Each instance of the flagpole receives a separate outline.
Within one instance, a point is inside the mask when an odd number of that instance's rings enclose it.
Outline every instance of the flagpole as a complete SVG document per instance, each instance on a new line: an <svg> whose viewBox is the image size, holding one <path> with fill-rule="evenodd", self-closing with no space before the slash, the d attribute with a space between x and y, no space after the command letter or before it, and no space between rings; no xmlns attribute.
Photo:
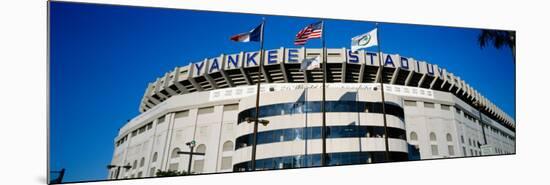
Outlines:
<svg viewBox="0 0 550 185"><path fill-rule="evenodd" d="M388 162L389 160L389 151L388 136L387 123L385 107L385 98L384 94L383 77L383 71L384 67L382 63L382 56L380 44L379 32L378 23L376 23L376 33L377 41L378 55L379 61L378 61L380 69L380 76L381 74L380 81L381 94L382 102L382 108L383 118L384 130L385 150L385 161Z"/></svg>
<svg viewBox="0 0 550 185"><path fill-rule="evenodd" d="M322 107L321 105L322 113L322 128L321 132L322 136L322 151L321 162L321 166L326 166L326 104L326 87L327 63L327 57L326 59L327 53L325 39L325 34L326 30L324 24L324 19L322 22L322 37L323 57L323 79L322 86L323 84L322 93Z"/></svg>
<svg viewBox="0 0 550 185"><path fill-rule="evenodd" d="M264 36L265 18L262 18L261 30L260 47L260 57L257 80L256 83L257 83L256 100L256 112L254 121L253 140L252 150L251 163L251 171L255 171L256 167L256 156L257 134L258 130L259 114L260 88L260 85L262 73L263 64L264 52L263 53L264 47Z"/></svg>

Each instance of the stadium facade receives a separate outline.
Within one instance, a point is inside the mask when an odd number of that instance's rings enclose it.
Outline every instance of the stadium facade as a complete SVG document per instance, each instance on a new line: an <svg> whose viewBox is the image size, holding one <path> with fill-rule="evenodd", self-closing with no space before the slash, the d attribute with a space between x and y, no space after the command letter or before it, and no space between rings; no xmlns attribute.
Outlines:
<svg viewBox="0 0 550 185"><path fill-rule="evenodd" d="M352 53L348 48L327 49L327 61L326 112L328 165L358 164L383 162L385 155L385 137L379 79L384 82L385 101L390 161L396 161L506 154L515 154L515 121L465 82L450 72L436 65L395 54L382 54L383 71L379 66L377 54L363 51ZM212 173L250 170L253 124L247 123L246 118L255 116L256 88L260 56L258 51L253 51L219 56L176 68L148 85L139 107L141 113L123 126L114 140L115 147L111 164L132 166L118 171L114 168L109 170L108 179L124 178L153 177L158 170L187 171L190 155L177 153L190 150L186 143L192 141L196 142L195 152L205 154L192 156L191 169L192 173ZM300 71L301 61L306 58L322 55L322 48L279 48L265 51L261 78L260 99L260 119L270 120L268 125L259 125L256 164L256 170L320 166L321 136L322 71Z"/></svg>

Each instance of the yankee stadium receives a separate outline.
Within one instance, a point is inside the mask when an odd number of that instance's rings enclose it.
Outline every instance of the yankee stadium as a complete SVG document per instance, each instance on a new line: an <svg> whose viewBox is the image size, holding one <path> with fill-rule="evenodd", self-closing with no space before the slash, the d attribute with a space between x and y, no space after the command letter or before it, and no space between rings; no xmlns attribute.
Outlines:
<svg viewBox="0 0 550 185"><path fill-rule="evenodd" d="M301 63L306 59L323 55L323 48L278 48L265 51L260 65L260 51L247 51L231 54L224 54L178 67L149 83L138 108L141 113L121 127L114 141L114 150L111 164L126 167L109 169L108 179L154 177L158 171L183 171L195 174L214 173L251 170L254 124L250 119L256 116L256 78L260 78L259 120L256 141L255 170L282 169L321 166L322 144L322 111L326 112L326 165L366 164L384 162L510 154L515 154L515 120L504 112L458 76L440 66L398 54L379 54L361 50L357 52L344 48L328 48L326 55L326 108L322 109L323 70L301 70ZM383 82L385 101L382 101L379 80ZM382 58L383 70L379 64L379 57ZM383 124L385 111L387 127Z"/></svg>

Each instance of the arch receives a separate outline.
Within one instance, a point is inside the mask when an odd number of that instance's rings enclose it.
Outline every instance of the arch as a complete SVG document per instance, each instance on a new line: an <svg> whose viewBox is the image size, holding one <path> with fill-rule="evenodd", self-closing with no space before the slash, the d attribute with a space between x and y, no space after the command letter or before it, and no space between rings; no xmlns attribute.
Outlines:
<svg viewBox="0 0 550 185"><path fill-rule="evenodd" d="M452 136L449 132L448 134L447 132L446 137L447 142L452 142L453 141Z"/></svg>
<svg viewBox="0 0 550 185"><path fill-rule="evenodd" d="M152 161L152 162L156 162L158 157L158 152L156 152L153 154Z"/></svg>
<svg viewBox="0 0 550 185"><path fill-rule="evenodd" d="M143 156L140 161L140 166L138 167L143 167L145 162L145 158Z"/></svg>
<svg viewBox="0 0 550 185"><path fill-rule="evenodd" d="M410 140L413 141L417 141L418 140L418 136L416 132L411 132L410 135Z"/></svg>
<svg viewBox="0 0 550 185"><path fill-rule="evenodd" d="M429 137L430 137L430 141L436 141L437 139L436 134L434 132L430 132Z"/></svg>
<svg viewBox="0 0 550 185"><path fill-rule="evenodd" d="M181 150L177 147L175 148L174 148L171 154L171 158L176 158L180 155L177 153Z"/></svg>
<svg viewBox="0 0 550 185"><path fill-rule="evenodd" d="M223 149L222 151L224 152L229 151L233 151L233 145L234 145L232 141L226 141L223 145Z"/></svg>
<svg viewBox="0 0 550 185"><path fill-rule="evenodd" d="M196 152L202 153L205 153L206 151L206 145L205 144L201 144L197 147Z"/></svg>
<svg viewBox="0 0 550 185"><path fill-rule="evenodd" d="M198 173L202 173L204 169L204 166L205 158L201 159L198 159L194 160L193 168L193 172ZM205 144L201 144L196 148L196 152L199 153L206 153L206 146Z"/></svg>

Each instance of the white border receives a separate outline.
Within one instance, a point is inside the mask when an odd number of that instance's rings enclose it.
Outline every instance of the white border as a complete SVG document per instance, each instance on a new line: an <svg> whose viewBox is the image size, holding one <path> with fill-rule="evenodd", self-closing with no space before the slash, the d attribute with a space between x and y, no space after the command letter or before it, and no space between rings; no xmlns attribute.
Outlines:
<svg viewBox="0 0 550 185"><path fill-rule="evenodd" d="M334 18L469 27L482 27L517 30L517 111L516 115L517 127L517 155L505 156L380 164L247 173L238 173L187 177L118 181L117 184L263 184L354 184L358 183L375 184L505 184L548 183L546 169L549 151L547 134L550 128L546 111L548 79L547 75L549 66L546 55L549 41L547 20L543 17L549 17L546 4L542 1L531 2L525 1L494 1L466 0L452 2L433 0L407 0L361 1L341 0L325 2L319 1L276 0L270 1L220 0L127 0L123 1L87 0L88 2L211 10ZM2 126L0 130L2 175L0 184L44 184L46 180L46 66L46 29L46 1L11 1L2 2L0 13L0 70L2 106L0 111ZM113 181L88 184L115 184Z"/></svg>

